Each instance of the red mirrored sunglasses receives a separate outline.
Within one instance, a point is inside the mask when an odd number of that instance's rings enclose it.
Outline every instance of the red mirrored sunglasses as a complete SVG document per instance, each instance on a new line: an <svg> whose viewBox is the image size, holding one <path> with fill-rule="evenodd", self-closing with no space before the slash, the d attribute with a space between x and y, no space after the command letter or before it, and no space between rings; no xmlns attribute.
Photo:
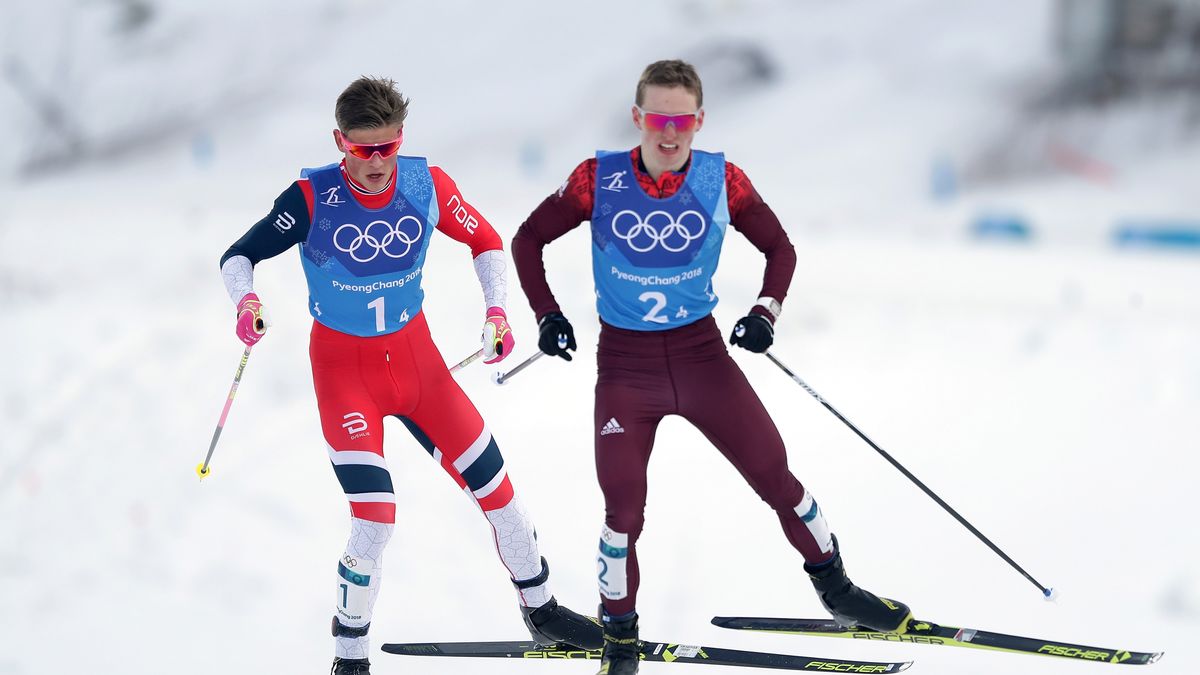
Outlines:
<svg viewBox="0 0 1200 675"><path fill-rule="evenodd" d="M382 159L387 159L398 153L403 140L403 129L395 139L381 143L357 143L350 141L339 129L337 133L346 152L354 157L364 160L370 160L377 152Z"/></svg>
<svg viewBox="0 0 1200 675"><path fill-rule="evenodd" d="M697 124L700 111L681 114L670 114L649 112L637 107L644 125L654 131L664 131L668 124L674 125L676 131L681 132L691 131Z"/></svg>

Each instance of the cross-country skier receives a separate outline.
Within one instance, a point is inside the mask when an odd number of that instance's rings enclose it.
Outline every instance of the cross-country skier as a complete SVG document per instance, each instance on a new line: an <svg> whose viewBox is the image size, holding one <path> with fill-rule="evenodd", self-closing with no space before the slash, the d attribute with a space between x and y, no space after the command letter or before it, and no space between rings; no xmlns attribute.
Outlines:
<svg viewBox="0 0 1200 675"><path fill-rule="evenodd" d="M549 568L539 554L534 527L508 477L500 450L476 408L455 382L431 338L422 309L422 270L433 229L470 247L486 306L483 334L484 363L496 363L512 352L514 340L506 320L506 266L501 239L441 168L429 166L423 157L398 156L408 104L390 79L360 77L337 97L333 139L344 156L340 163L307 170L275 200L274 207L225 253L220 262L225 285L237 308L236 334L249 346L263 338L262 305L253 288L253 266L299 244L313 321L309 354L322 429L332 466L350 504L351 535L337 566L333 674L361 675L369 672L367 635L380 583L383 553L395 526L395 496L383 449L383 417L397 416L481 509L493 529L495 547L515 586L524 620L534 639L543 645L563 642L596 650L603 642L598 624L556 603L548 584Z"/></svg>
<svg viewBox="0 0 1200 675"><path fill-rule="evenodd" d="M600 674L637 673L637 614L634 606L640 578L635 544L643 528L648 465L657 424L667 415L681 415L700 430L777 513L788 541L799 551L822 603L838 620L885 631L904 631L911 613L906 605L865 592L848 579L833 535L815 499L788 470L785 446L770 416L727 351L711 313L718 300L711 283L728 224L733 226L767 257L759 300L734 327L730 343L758 354L773 343L774 328L794 270L796 254L777 217L763 201L743 171L719 154L690 149L704 121L701 80L692 65L673 59L648 65L637 84L631 120L641 135L640 145L630 151L602 152L578 165L563 186L536 208L514 237L513 254L521 284L540 323L539 349L569 361L576 346L573 330L548 286L543 261L543 247L590 219L593 266L600 329L594 423L595 461L607 512L597 555L605 646Z"/></svg>

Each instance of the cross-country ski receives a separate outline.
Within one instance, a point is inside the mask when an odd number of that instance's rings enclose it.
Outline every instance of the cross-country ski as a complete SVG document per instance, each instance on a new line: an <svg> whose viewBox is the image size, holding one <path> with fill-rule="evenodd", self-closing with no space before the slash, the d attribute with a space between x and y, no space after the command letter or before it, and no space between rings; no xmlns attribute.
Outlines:
<svg viewBox="0 0 1200 675"><path fill-rule="evenodd" d="M770 653L648 641L640 641L639 660L645 662L684 663L819 672L862 673L897 673L910 668L912 661L891 662L861 661ZM602 655L602 650L583 650L564 645L545 647L529 641L386 643L381 648L386 653L415 656L495 658L547 660L600 660Z"/></svg>
<svg viewBox="0 0 1200 675"><path fill-rule="evenodd" d="M712 619L712 624L724 628L803 635L846 638L863 640L943 645L1067 658L1116 664L1137 665L1155 663L1164 652L1141 652L1122 649L1096 647L1060 641L1017 636L970 628L963 628L913 620L904 634L876 631L854 627L844 627L831 620L824 619L748 617L718 617Z"/></svg>

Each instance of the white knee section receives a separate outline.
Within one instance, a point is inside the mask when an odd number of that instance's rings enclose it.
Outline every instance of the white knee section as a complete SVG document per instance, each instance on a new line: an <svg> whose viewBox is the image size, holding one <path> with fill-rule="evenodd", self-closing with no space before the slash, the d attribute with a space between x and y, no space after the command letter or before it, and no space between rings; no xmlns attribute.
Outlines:
<svg viewBox="0 0 1200 675"><path fill-rule="evenodd" d="M810 491L806 490L804 497L794 510L808 529L819 546L822 552L829 553L835 549L830 528L819 506L813 497Z"/></svg>
<svg viewBox="0 0 1200 675"><path fill-rule="evenodd" d="M600 593L605 599L616 600L626 598L628 594L627 564L628 560L628 534L621 533L604 526L600 537L597 564L598 581Z"/></svg>
<svg viewBox="0 0 1200 675"><path fill-rule="evenodd" d="M351 533L346 549L338 563L336 613L338 621L345 626L353 628L362 628L370 623L381 580L383 553L394 529L393 525L351 518ZM336 655L341 658L359 659L368 657L369 647L368 639L365 635L360 637L336 636Z"/></svg>

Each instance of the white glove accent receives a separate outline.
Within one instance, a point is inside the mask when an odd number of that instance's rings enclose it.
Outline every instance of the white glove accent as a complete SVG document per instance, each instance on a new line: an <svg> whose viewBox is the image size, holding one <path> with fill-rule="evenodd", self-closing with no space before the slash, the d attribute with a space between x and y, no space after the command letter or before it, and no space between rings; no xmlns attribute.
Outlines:
<svg viewBox="0 0 1200 675"><path fill-rule="evenodd" d="M482 330L481 339L484 360L491 360L497 356L496 343L497 330L494 323L487 321L484 325Z"/></svg>

